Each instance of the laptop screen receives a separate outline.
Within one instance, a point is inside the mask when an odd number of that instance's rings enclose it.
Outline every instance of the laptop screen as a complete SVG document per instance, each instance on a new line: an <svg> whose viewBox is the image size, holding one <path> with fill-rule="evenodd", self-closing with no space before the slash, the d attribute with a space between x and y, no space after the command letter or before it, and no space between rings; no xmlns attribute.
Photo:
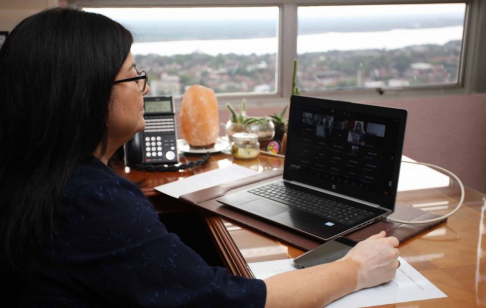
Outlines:
<svg viewBox="0 0 486 308"><path fill-rule="evenodd" d="M290 109L288 135L284 174L285 179L301 183L372 203L390 209L394 208L404 136L406 117L407 112L404 110L298 96L293 96Z"/></svg>

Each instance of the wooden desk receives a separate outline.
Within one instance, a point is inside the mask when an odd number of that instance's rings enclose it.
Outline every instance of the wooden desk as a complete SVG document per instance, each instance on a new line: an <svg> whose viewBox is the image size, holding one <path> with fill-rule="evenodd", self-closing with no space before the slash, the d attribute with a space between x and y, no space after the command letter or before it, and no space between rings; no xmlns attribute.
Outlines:
<svg viewBox="0 0 486 308"><path fill-rule="evenodd" d="M447 298L391 305L385 307L471 307L486 306L486 222L484 218L486 210L486 195L467 188L465 202L459 212L449 218L447 223L400 245L399 249L402 257L446 294ZM215 216L206 216L205 219L229 271L237 275L252 276L245 264L255 262L293 258L304 252L241 227L235 224ZM409 164L402 164L401 190L398 194L397 202L441 214L445 214L454 208L461 196L457 183L448 177L425 167L416 168ZM191 210L191 205L181 204L154 191L153 187L193 175L192 171L157 173L140 172L119 169L119 172L136 181L144 180L147 186L144 190L160 213ZM194 169L194 174L227 166L234 163L262 172L283 168L283 159L262 155L258 159L247 161L235 160L229 155L219 154L212 156L206 165ZM189 162L201 158L187 156Z"/></svg>

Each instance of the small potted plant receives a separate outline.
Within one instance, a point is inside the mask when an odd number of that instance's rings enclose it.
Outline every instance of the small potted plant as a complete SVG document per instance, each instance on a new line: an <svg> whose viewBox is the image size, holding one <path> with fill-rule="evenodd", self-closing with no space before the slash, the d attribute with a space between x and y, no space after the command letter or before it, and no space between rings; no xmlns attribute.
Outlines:
<svg viewBox="0 0 486 308"><path fill-rule="evenodd" d="M258 141L262 146L272 139L275 133L274 126L270 118L266 117L260 118L247 116L246 111L246 101L247 100L243 99L240 111L238 114L232 105L228 103L226 106L231 114L230 118L226 124L226 132L230 141L233 141L233 134L240 132L245 132L254 133L258 135Z"/></svg>
<svg viewBox="0 0 486 308"><path fill-rule="evenodd" d="M274 114L269 117L271 117L275 127L275 137L274 139L280 142L278 148L278 153L285 153L286 141L286 136L288 121L288 119L283 119L289 105L285 106L280 115ZM293 66L293 75L292 82L291 95L300 95L300 91L296 83L297 67L297 61L298 60L294 59Z"/></svg>
<svg viewBox="0 0 486 308"><path fill-rule="evenodd" d="M257 118L255 117L253 118L248 118L244 121L245 125L245 131L251 133L255 133L258 137L258 141L263 148L268 142L274 138L275 132L275 127L271 118L267 117L261 117Z"/></svg>
<svg viewBox="0 0 486 308"><path fill-rule="evenodd" d="M270 115L270 119L271 118L275 128L275 139L281 141L285 132L286 132L285 126L288 121L288 119L284 119L284 117L288 107L288 105L286 105L280 114L281 115L277 115L275 112L273 115Z"/></svg>
<svg viewBox="0 0 486 308"><path fill-rule="evenodd" d="M245 131L245 120L247 120L246 109L246 101L247 100L243 99L241 108L239 113L237 113L233 106L229 103L226 104L227 109L231 112L230 118L226 124L226 132L228 137L230 141L234 141L233 140L232 136L236 133Z"/></svg>

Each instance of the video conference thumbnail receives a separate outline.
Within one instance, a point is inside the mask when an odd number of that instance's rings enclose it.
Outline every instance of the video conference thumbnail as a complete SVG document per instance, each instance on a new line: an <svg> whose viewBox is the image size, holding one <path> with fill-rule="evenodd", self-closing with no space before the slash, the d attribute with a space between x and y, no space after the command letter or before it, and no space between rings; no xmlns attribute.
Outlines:
<svg viewBox="0 0 486 308"><path fill-rule="evenodd" d="M344 120L334 121L334 116L319 114L315 114L307 112L303 112L302 123L309 125L315 125L315 135L320 138L330 137L334 129L339 130L348 130L348 136L347 141L350 143L360 145L365 145L365 136L367 134L379 137L384 137L385 135L386 126L381 124L366 122L358 120Z"/></svg>
<svg viewBox="0 0 486 308"><path fill-rule="evenodd" d="M355 120L350 114L334 113L334 115L308 112L302 112L301 144L300 165L301 171L308 170L309 176L335 181L339 181L348 185L368 189L377 184L382 163L381 158L382 147L386 129L385 125L359 119L359 114Z"/></svg>

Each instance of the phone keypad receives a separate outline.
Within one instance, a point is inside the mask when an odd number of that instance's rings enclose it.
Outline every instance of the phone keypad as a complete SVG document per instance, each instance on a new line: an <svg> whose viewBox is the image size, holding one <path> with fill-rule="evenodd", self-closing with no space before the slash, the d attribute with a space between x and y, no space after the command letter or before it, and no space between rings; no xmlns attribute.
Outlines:
<svg viewBox="0 0 486 308"><path fill-rule="evenodd" d="M145 145L145 152L146 162L153 163L175 162L177 159L176 153L175 126L173 115L165 117L145 117L146 126L144 132L145 137L144 137L143 141Z"/></svg>

